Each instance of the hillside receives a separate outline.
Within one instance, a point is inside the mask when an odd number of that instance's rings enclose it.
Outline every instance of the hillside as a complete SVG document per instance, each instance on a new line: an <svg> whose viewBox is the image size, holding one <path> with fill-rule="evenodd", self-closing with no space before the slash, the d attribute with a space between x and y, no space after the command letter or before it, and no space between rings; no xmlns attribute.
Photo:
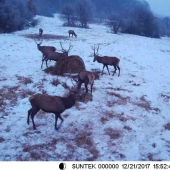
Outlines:
<svg viewBox="0 0 170 170"><path fill-rule="evenodd" d="M0 160L28 160L74 160L119 161L124 160L133 161L142 160L146 161L151 160L170 160L170 117L169 113L170 103L170 69L169 65L170 61L170 38L153 39L139 36L124 34L111 34L106 26L94 24L90 25L90 29L86 29L62 27L62 23L57 14L54 18L36 17L40 19L40 23L37 27L11 34L0 34L0 106ZM33 130L32 122L27 126L27 111L31 108L28 98L35 93L44 93L55 95L63 96L69 91L62 86L64 82L71 87L72 84L69 77L54 76L44 72L45 66L41 70L41 62L42 56L33 40L25 37L25 35L38 33L40 27L44 28L44 34L50 34L67 37L62 40L51 39L43 41L43 45L52 45L60 50L60 40L67 49L70 43L74 46L69 55L78 55L82 57L85 63L87 70L92 71L96 69L102 71L103 65L93 61L91 45L99 43L100 47L99 51L100 55L108 55L120 58L120 66L121 70L119 78L117 73L113 76L109 76L105 67L104 73L94 84L93 101L85 103L81 102L77 102L75 106L65 111L62 115L64 122L58 132L54 130L54 114L38 113L35 117L35 122L38 130ZM77 39L68 37L68 29L74 29L78 36ZM52 82L58 78L60 84L56 86ZM110 72L113 73L113 67L109 66ZM53 66L55 64L52 60L49 65Z"/></svg>

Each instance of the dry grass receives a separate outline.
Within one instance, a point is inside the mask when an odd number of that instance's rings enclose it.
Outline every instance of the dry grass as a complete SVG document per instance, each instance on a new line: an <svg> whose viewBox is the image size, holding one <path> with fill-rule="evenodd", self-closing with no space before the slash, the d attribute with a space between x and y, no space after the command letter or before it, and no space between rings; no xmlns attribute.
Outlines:
<svg viewBox="0 0 170 170"><path fill-rule="evenodd" d="M163 97L165 102L169 102L170 100L170 93L168 94L162 94L161 92L160 97L161 95L162 99Z"/></svg>
<svg viewBox="0 0 170 170"><path fill-rule="evenodd" d="M16 75L17 78L21 84L25 84L25 85L33 83L34 82L30 79L32 78L22 76Z"/></svg>
<svg viewBox="0 0 170 170"><path fill-rule="evenodd" d="M140 86L140 84L133 83L132 85L135 86Z"/></svg>
<svg viewBox="0 0 170 170"><path fill-rule="evenodd" d="M9 114L5 112L5 109L7 105L9 106L7 107L12 107L16 105L17 104L17 100L19 96L17 92L17 91L19 88L19 86L15 86L11 87L7 86L3 86L0 90L1 97L0 100L0 111L3 113L2 116L6 116ZM6 101L8 101L8 104L7 103Z"/></svg>
<svg viewBox="0 0 170 170"><path fill-rule="evenodd" d="M113 107L115 105L125 105L130 101L130 97L128 96L124 97L121 95L117 93L113 92L107 92L108 95L116 97L116 100L112 101L114 100L110 101L107 101L107 106L109 107Z"/></svg>
<svg viewBox="0 0 170 170"><path fill-rule="evenodd" d="M75 142L78 147L84 148L88 150L92 155L91 157L87 158L86 162L87 161L92 161L96 160L99 156L99 151L97 150L92 138L92 132L90 130L88 124L86 127L86 124L83 132L83 130L78 132L78 133L75 139Z"/></svg>
<svg viewBox="0 0 170 170"><path fill-rule="evenodd" d="M51 66L49 67L44 70L45 72L45 73L53 75L55 75L54 72L54 67Z"/></svg>
<svg viewBox="0 0 170 170"><path fill-rule="evenodd" d="M6 140L4 138L0 137L0 143L4 142Z"/></svg>
<svg viewBox="0 0 170 170"><path fill-rule="evenodd" d="M124 130L125 129L129 131L131 131L133 129L129 126L124 126Z"/></svg>
<svg viewBox="0 0 170 170"><path fill-rule="evenodd" d="M26 34L22 36L25 36L23 37L29 38L35 40L33 39L38 39L41 40L39 39L48 40L69 40L68 36L63 36L51 34L43 34L40 38L39 34Z"/></svg>
<svg viewBox="0 0 170 170"><path fill-rule="evenodd" d="M119 130L111 128L106 128L105 130L105 134L109 136L111 140L114 140L120 138L122 136L122 132Z"/></svg>
<svg viewBox="0 0 170 170"><path fill-rule="evenodd" d="M166 130L170 130L170 123L168 123L164 126Z"/></svg>
<svg viewBox="0 0 170 170"><path fill-rule="evenodd" d="M138 102L130 102L133 104L137 106L146 110L147 111L154 111L158 113L160 113L160 109L158 108L151 107L151 106L150 102L145 99L145 96L141 96L140 99L140 101Z"/></svg>
<svg viewBox="0 0 170 170"><path fill-rule="evenodd" d="M29 89L21 89L23 90L19 90L19 95L21 99L27 98L28 97L36 93Z"/></svg>
<svg viewBox="0 0 170 170"><path fill-rule="evenodd" d="M100 120L102 124L106 124L104 123L108 121L114 117L112 112L106 111L105 112L104 116L100 118Z"/></svg>
<svg viewBox="0 0 170 170"><path fill-rule="evenodd" d="M129 90L121 88L116 87L118 88L109 87L104 88L107 89L117 91L129 92L130 93L133 91Z"/></svg>
<svg viewBox="0 0 170 170"><path fill-rule="evenodd" d="M62 83L60 81L59 79L53 79L51 82L52 85L57 86Z"/></svg>

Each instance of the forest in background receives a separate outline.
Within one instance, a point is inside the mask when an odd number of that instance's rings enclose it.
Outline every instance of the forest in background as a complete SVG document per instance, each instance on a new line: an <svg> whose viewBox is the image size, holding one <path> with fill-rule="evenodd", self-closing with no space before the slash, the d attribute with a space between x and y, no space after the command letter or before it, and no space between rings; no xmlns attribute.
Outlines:
<svg viewBox="0 0 170 170"><path fill-rule="evenodd" d="M53 17L54 13L59 13L60 17L63 21L63 26L78 27L85 28L89 28L89 23L102 23L109 27L112 33L117 33L119 32L133 34L150 37L159 38L162 36L170 36L170 17L159 17L154 14L151 10L149 4L144 0L0 0L0 33L9 33L15 31L25 29L37 25L38 21L33 18L37 15L41 15L49 17Z"/></svg>

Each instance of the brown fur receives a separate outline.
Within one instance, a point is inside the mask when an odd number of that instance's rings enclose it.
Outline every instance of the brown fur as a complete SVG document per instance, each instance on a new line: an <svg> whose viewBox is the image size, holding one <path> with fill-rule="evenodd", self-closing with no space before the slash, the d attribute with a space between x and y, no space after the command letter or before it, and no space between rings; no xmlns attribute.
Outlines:
<svg viewBox="0 0 170 170"><path fill-rule="evenodd" d="M58 74L69 73L79 73L83 70L85 69L85 65L83 59L80 57L76 55L72 55L72 56L60 58L57 63L55 67L55 68L58 73Z"/></svg>
<svg viewBox="0 0 170 170"><path fill-rule="evenodd" d="M41 27L39 30L39 34L41 37L43 33L43 29Z"/></svg>
<svg viewBox="0 0 170 170"><path fill-rule="evenodd" d="M73 38L73 34L77 39L77 37L76 33L72 30L70 30L68 31L69 35L69 38L71 34L72 36Z"/></svg>
<svg viewBox="0 0 170 170"><path fill-rule="evenodd" d="M46 67L48 67L47 63L49 59L51 61L52 60L57 62L60 58L64 57L68 57L68 52L59 53L59 52L50 51L46 51L44 54L45 57L43 58L41 67L42 69L43 63L45 60L46 62Z"/></svg>
<svg viewBox="0 0 170 170"><path fill-rule="evenodd" d="M39 110L43 110L45 112L50 113L54 113L55 115L55 129L58 130L59 126L57 129L57 121L59 117L63 123L63 119L60 114L71 107L75 104L75 100L76 100L75 94L71 94L67 97L53 96L45 94L35 94L29 98L30 103L32 107L28 112L27 124L28 123L29 125L29 118L31 114L31 117L34 129L36 129L36 127L34 121L34 117Z"/></svg>
<svg viewBox="0 0 170 170"><path fill-rule="evenodd" d="M89 83L91 87L91 94L92 92L92 88L94 83L95 77L95 76L92 72L84 70L79 73L78 86L79 90L80 89L83 82L85 84L86 92L87 94L88 92L88 87L87 87Z"/></svg>
<svg viewBox="0 0 170 170"><path fill-rule="evenodd" d="M118 67L119 72L118 76L120 76L120 66L119 68L120 59L116 57L106 56L101 57L101 56L98 55L99 46L98 44L97 52L94 50L96 50L94 46L94 48L92 48L94 52L94 58L93 62L97 61L99 63L103 64L103 68L102 73L103 75L104 67L106 66L109 74L110 76L109 68L108 70L108 65L113 66L115 70L113 74L113 76L116 72L116 71Z"/></svg>

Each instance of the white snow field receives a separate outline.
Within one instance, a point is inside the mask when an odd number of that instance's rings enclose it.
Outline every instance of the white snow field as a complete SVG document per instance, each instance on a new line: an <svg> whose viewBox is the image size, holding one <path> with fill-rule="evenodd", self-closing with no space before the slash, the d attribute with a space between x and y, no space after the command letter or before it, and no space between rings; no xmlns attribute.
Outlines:
<svg viewBox="0 0 170 170"><path fill-rule="evenodd" d="M58 15L53 18L49 18L37 16L40 21L39 25L33 28L9 34L0 34L0 141L0 160L3 161L59 161L63 160L72 161L84 161L88 160L99 161L148 161L159 160L170 161L170 38L164 37L160 39L149 38L126 34L111 34L108 28L100 24L90 24L90 29L86 29L63 27ZM37 49L35 42L31 39L25 37L24 35L37 33L40 27L44 29L44 33L56 35L67 36L67 39L59 40L52 39L43 41L42 45L52 45L61 50L59 41L62 41L64 48L68 48L70 42L74 46L69 55L78 55L83 58L87 70L92 71L95 69L102 71L103 65L93 61L92 51L91 47L99 42L100 46L99 52L101 56L108 55L120 58L120 77L118 77L118 72L113 76L108 74L106 67L100 78L95 80L93 92L93 100L86 103L81 102L77 102L76 105L61 114L65 121L57 132L54 128L54 114L40 111L35 117L35 123L38 130L33 130L32 121L28 126L27 121L27 112L30 108L29 97L35 93L46 93L52 95L63 96L69 91L62 86L64 82L71 87L72 84L69 77L64 77L48 74L44 72L45 66L41 70L41 63L42 55ZM68 37L68 29L74 29L78 36L77 39ZM58 78L61 84L56 86L52 81ZM113 73L113 67L109 66L110 72ZM48 64L52 66L56 63L52 61Z"/></svg>

